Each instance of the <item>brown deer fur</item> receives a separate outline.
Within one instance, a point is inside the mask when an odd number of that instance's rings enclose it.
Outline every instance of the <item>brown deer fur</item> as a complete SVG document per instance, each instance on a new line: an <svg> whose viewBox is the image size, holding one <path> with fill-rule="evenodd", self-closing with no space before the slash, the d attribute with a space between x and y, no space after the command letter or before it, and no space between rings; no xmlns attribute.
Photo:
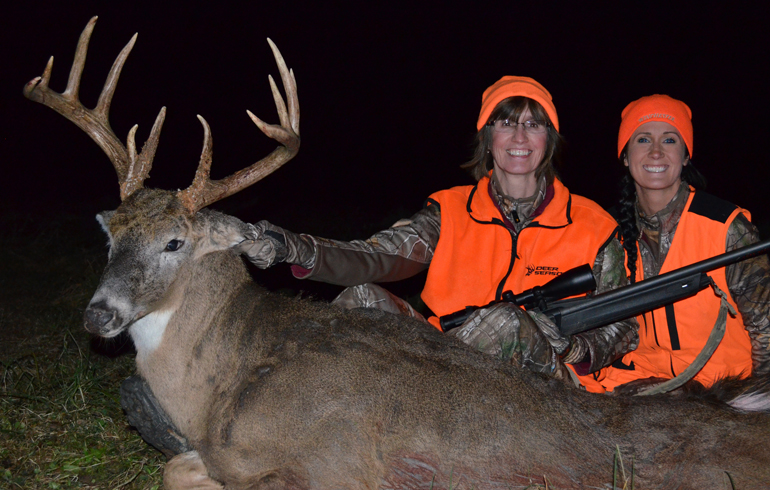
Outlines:
<svg viewBox="0 0 770 490"><path fill-rule="evenodd" d="M738 488L758 488L770 481L770 457L764 449L770 434L770 414L746 414L681 397L626 398L587 394L488 357L418 321L375 311L339 309L331 305L272 294L254 284L240 257L227 250L243 238L244 225L235 219L206 209L190 217L172 192L142 189L127 199L113 215L102 215L111 237L110 261L90 307L116 310L114 322L98 328L86 317L86 326L96 333L111 336L126 328L137 341L137 368L179 429L199 454L176 457L202 463L194 477L208 481L202 471L229 489L286 488L515 488L546 479L551 488L605 488L612 479L613 457L618 447L627 470L634 465L636 488L719 488L729 473ZM157 347L147 348L134 316L150 316L160 311L172 312ZM171 474L166 481L169 488L187 488L188 479ZM185 242L176 252L163 251L171 239ZM176 460L168 468L186 468Z"/></svg>

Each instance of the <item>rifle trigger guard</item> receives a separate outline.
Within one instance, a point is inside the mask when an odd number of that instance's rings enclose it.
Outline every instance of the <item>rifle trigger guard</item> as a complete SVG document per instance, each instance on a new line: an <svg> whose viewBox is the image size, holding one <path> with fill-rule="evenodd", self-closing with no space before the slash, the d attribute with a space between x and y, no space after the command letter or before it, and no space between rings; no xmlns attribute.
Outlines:
<svg viewBox="0 0 770 490"><path fill-rule="evenodd" d="M537 305L541 312L547 310L547 305L544 293L543 292L543 288L539 286L535 286L532 290L534 303Z"/></svg>

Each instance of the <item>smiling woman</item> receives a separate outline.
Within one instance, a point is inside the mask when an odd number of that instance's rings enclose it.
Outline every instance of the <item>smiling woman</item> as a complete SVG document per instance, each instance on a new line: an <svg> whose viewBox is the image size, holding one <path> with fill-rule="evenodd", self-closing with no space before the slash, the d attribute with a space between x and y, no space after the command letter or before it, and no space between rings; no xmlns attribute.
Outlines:
<svg viewBox="0 0 770 490"><path fill-rule="evenodd" d="M684 103L665 95L652 95L633 102L624 109L618 139L618 152L621 163L629 170L623 180L623 197L619 206L624 246L628 256L628 267L632 281L648 278L758 241L758 232L748 211L703 192L704 179L690 161L693 151L693 131L690 108ZM709 274L714 282L714 291L707 289L693 297L640 316L640 346L598 375L605 389L630 393L677 376L692 364L705 345L721 309L728 304L741 314L727 317L724 338L694 379L708 387L724 375L743 377L770 373L770 266L766 255L727 266Z"/></svg>
<svg viewBox="0 0 770 490"><path fill-rule="evenodd" d="M491 149L494 163L495 173L499 178L500 184L506 194L516 198L525 198L535 193L537 181L534 174L543 160L546 148L548 137L546 133L547 123L543 120L534 118L529 107L522 112L518 119L498 119L493 122L495 129L493 133Z"/></svg>
<svg viewBox="0 0 770 490"><path fill-rule="evenodd" d="M660 121L652 121L644 124L636 131L629 141L625 164L628 168L637 188L637 193L640 197L640 205L646 214L653 214L664 207L673 197L680 186L682 169L687 165L689 158L682 137L674 126L666 122Z"/></svg>
<svg viewBox="0 0 770 490"><path fill-rule="evenodd" d="M534 371L582 384L587 390L604 391L591 375L633 348L637 343L636 322L632 319L565 338L548 318L500 301L505 291L520 292L544 284L551 277L533 272L546 270L554 276L589 263L598 284L597 293L626 284L622 249L616 237L617 223L594 202L570 193L557 177L554 166L562 145L558 117L549 91L529 77L505 76L483 92L474 159L464 165L478 181L476 185L454 187L431 194L422 210L365 240L343 242L296 234L263 221L254 226L253 240L242 249L255 265L265 268L283 260L293 265L293 275L348 287L334 302L347 308L368 307L414 316L444 331L440 318L472 305L485 306L476 310L451 334L485 352ZM426 319L410 305L374 283L404 279L426 269L428 273L422 297L429 310Z"/></svg>

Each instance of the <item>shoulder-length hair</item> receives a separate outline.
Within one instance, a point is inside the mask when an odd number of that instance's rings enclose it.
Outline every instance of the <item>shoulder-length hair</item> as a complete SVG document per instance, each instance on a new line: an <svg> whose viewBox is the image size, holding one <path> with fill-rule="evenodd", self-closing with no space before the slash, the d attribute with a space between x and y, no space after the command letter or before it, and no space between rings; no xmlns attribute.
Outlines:
<svg viewBox="0 0 770 490"><path fill-rule="evenodd" d="M460 168L466 168L477 181L488 174L493 167L493 157L490 151L494 127L488 123L498 120L507 119L518 121L521 115L529 109L533 119L545 121L547 126L547 143L545 155L536 170L536 177L538 181L541 176L546 176L547 185L551 185L558 176L556 168L561 162L561 154L564 143L564 139L555 128L543 107L535 100L521 96L513 96L505 99L498 104L492 112L486 124L478 132L475 139L473 157Z"/></svg>

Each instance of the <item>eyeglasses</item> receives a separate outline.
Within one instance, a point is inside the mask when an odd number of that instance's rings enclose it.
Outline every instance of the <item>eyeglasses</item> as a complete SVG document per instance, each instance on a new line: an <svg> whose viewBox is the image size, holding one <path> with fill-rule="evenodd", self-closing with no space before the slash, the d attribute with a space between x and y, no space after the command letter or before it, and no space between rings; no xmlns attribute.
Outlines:
<svg viewBox="0 0 770 490"><path fill-rule="evenodd" d="M496 120L488 123L487 125L494 127L495 131L502 133L515 133L517 126L522 126L525 132L529 134L543 134L547 129L548 125L545 121L537 120L530 120L522 122L518 122L510 119L504 119L502 120Z"/></svg>

